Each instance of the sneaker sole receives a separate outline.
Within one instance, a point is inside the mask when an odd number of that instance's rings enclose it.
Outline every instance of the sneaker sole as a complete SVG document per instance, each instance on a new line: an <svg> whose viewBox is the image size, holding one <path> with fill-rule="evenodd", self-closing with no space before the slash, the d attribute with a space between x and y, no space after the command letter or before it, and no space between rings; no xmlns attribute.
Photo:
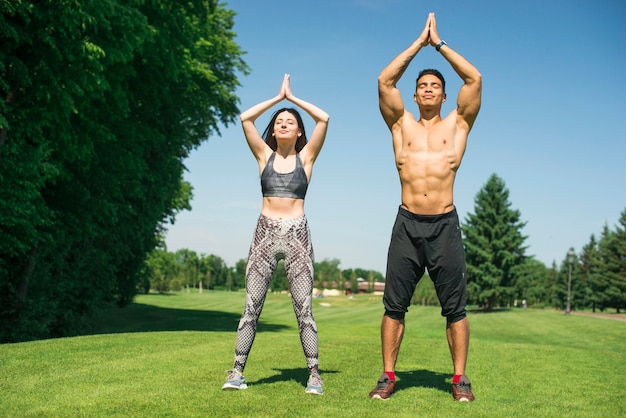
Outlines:
<svg viewBox="0 0 626 418"><path fill-rule="evenodd" d="M373 395L372 394L371 399L375 399L385 401L387 401L391 398L384 398L377 394L375 395Z"/></svg>
<svg viewBox="0 0 626 418"><path fill-rule="evenodd" d="M222 387L222 390L240 390L247 389L247 385L241 385L237 386L228 384L224 384Z"/></svg>
<svg viewBox="0 0 626 418"><path fill-rule="evenodd" d="M323 395L323 392L315 391L317 390L306 390L305 393L310 394L319 395Z"/></svg>

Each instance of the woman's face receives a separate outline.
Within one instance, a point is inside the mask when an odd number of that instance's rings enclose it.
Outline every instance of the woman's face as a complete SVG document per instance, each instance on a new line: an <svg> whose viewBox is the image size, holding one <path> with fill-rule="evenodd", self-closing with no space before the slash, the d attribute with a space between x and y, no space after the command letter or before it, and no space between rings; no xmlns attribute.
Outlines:
<svg viewBox="0 0 626 418"><path fill-rule="evenodd" d="M301 134L300 127L299 129L298 123L294 115L287 111L283 111L277 115L274 125L274 136L278 141L279 139L286 140L291 140L296 141Z"/></svg>

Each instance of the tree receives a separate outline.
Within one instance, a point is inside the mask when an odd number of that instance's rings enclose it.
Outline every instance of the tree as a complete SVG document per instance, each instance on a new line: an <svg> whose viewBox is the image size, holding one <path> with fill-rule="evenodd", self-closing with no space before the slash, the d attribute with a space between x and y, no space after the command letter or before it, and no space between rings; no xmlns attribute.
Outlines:
<svg viewBox="0 0 626 418"><path fill-rule="evenodd" d="M278 292L289 290L290 288L289 280L288 280L284 264L284 260L280 260L277 264L277 266L270 284L271 291Z"/></svg>
<svg viewBox="0 0 626 418"><path fill-rule="evenodd" d="M603 286L602 282L601 261L598 245L595 235L592 234L588 243L583 247L580 259L580 279L586 283L585 292L585 302L584 306L591 306L593 312L596 312L596 308L604 305L605 296L601 290Z"/></svg>
<svg viewBox="0 0 626 418"><path fill-rule="evenodd" d="M436 292L434 285L428 274L425 274L422 278L417 285L414 293L412 297L411 304L426 306L441 306L438 298Z"/></svg>
<svg viewBox="0 0 626 418"><path fill-rule="evenodd" d="M176 251L175 255L182 277L181 276L181 282L186 288L188 292L190 288L195 288L197 284L199 276L199 259L197 253L194 251L186 249L181 249Z"/></svg>
<svg viewBox="0 0 626 418"><path fill-rule="evenodd" d="M368 293L373 293L375 289L375 275L374 271L370 271L372 270L368 271L366 275L367 279L368 287Z"/></svg>
<svg viewBox="0 0 626 418"><path fill-rule="evenodd" d="M516 267L516 272L517 278L514 285L515 293L514 291L515 298L519 301L527 300L527 306L540 305L548 302L546 291L549 274L548 268L541 262L532 257L528 257L523 264Z"/></svg>
<svg viewBox="0 0 626 418"><path fill-rule="evenodd" d="M144 265L144 274L148 276L150 281L150 287L160 293L165 293L171 290L179 290L181 286L181 282L178 278L180 273L181 266L176 259L176 255L161 249L156 249L147 255Z"/></svg>
<svg viewBox="0 0 626 418"><path fill-rule="evenodd" d="M349 277L350 289L349 289L352 294L358 294L358 277L356 273L356 271L352 270L350 275Z"/></svg>
<svg viewBox="0 0 626 418"><path fill-rule="evenodd" d="M234 273L235 283L238 288L245 288L246 284L246 277L247 260L241 258L235 265Z"/></svg>
<svg viewBox="0 0 626 418"><path fill-rule="evenodd" d="M608 307L615 308L619 314L621 309L626 309L626 210L624 210L621 215L615 231L611 231L605 224L598 246L600 255L599 260L598 275L594 278L604 296L600 310Z"/></svg>
<svg viewBox="0 0 626 418"><path fill-rule="evenodd" d="M209 255L203 261L206 265L206 270L210 273L212 280L212 288L216 287L221 288L225 287L226 285L229 269L224 260L220 257L216 255ZM237 286L236 278L232 278L233 280L230 286Z"/></svg>
<svg viewBox="0 0 626 418"><path fill-rule="evenodd" d="M526 259L524 242L526 238L521 232L526 223L520 220L521 216L520 211L511 209L509 198L509 192L503 180L493 173L485 185L479 192L475 199L475 214L468 214L463 229L468 275L468 296L471 301L482 304L484 310L490 310L499 303L510 303L514 297L514 286L521 272L516 267L522 265Z"/></svg>
<svg viewBox="0 0 626 418"><path fill-rule="evenodd" d="M584 295L584 284L581 280L580 275L579 261L578 256L574 253L571 266L571 273L570 270L570 263L569 255L566 253L556 274L556 282L552 294L552 304L556 309L566 310L568 293L568 284L570 287L570 307L572 311L583 307ZM571 283L569 283L571 274ZM571 248L568 252L573 250Z"/></svg>
<svg viewBox="0 0 626 418"><path fill-rule="evenodd" d="M613 270L615 283L620 290L620 295L617 300L617 304L616 308L619 313L619 309L626 309L626 207L621 213L613 235L614 240L611 266Z"/></svg>
<svg viewBox="0 0 626 418"><path fill-rule="evenodd" d="M332 288L333 283L338 283L341 269L340 271L339 267L340 261L337 259L326 259L320 262L316 262L314 268L315 283L317 284L317 288L321 290L328 288Z"/></svg>
<svg viewBox="0 0 626 418"><path fill-rule="evenodd" d="M547 303L551 303L555 299L555 295L557 292L557 275L558 269L555 261L553 261L551 266L548 270L547 274L547 278L545 294L545 299Z"/></svg>
<svg viewBox="0 0 626 418"><path fill-rule="evenodd" d="M0 242L0 342L15 341L75 334L82 318L98 308L114 302L121 306L128 304L136 293L145 256L158 244L158 237L179 211L190 207L191 187L183 181L184 160L191 150L219 130L218 124L233 123L238 112L234 90L238 86L237 73L248 73L234 38L232 13L214 0L192 0L185 2L130 0L60 2L45 0L38 2L0 2L0 31L3 35L0 53Z"/></svg>

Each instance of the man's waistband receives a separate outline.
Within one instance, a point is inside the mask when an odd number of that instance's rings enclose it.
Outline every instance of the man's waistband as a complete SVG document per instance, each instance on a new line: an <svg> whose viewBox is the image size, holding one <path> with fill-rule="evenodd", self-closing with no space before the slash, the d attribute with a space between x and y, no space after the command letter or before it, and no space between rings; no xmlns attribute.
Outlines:
<svg viewBox="0 0 626 418"><path fill-rule="evenodd" d="M400 206L397 214L416 221L428 223L434 223L443 220L458 217L457 212L455 207L452 211L440 214L427 214L429 215L421 214L416 214L409 211Z"/></svg>

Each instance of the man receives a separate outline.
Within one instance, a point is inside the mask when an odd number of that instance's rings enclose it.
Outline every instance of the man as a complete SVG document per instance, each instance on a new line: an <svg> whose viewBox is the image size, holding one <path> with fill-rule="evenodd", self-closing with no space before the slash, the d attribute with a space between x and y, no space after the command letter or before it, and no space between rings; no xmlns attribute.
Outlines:
<svg viewBox="0 0 626 418"><path fill-rule="evenodd" d="M465 258L458 217L453 201L453 188L455 177L465 151L468 135L478 114L481 102L481 75L476 68L444 42L438 35L434 13L430 13L422 32L416 41L392 61L378 77L379 105L383 117L392 134L393 148L401 185L401 204L393 229L388 255L385 290L383 300L385 311L381 325L382 354L384 371L371 393L370 398L386 400L395 392L395 367L405 327L404 317L417 284L427 268L442 306L442 316L446 317L446 333L454 368L452 383L453 398L457 401L474 401L471 384L465 373L469 339L469 324L466 315L466 279ZM419 109L419 120L406 110L396 84L419 51L430 43L451 65L464 82L457 96L457 108L444 118L439 115L446 98L444 77L436 70L426 69L418 75L414 99Z"/></svg>

